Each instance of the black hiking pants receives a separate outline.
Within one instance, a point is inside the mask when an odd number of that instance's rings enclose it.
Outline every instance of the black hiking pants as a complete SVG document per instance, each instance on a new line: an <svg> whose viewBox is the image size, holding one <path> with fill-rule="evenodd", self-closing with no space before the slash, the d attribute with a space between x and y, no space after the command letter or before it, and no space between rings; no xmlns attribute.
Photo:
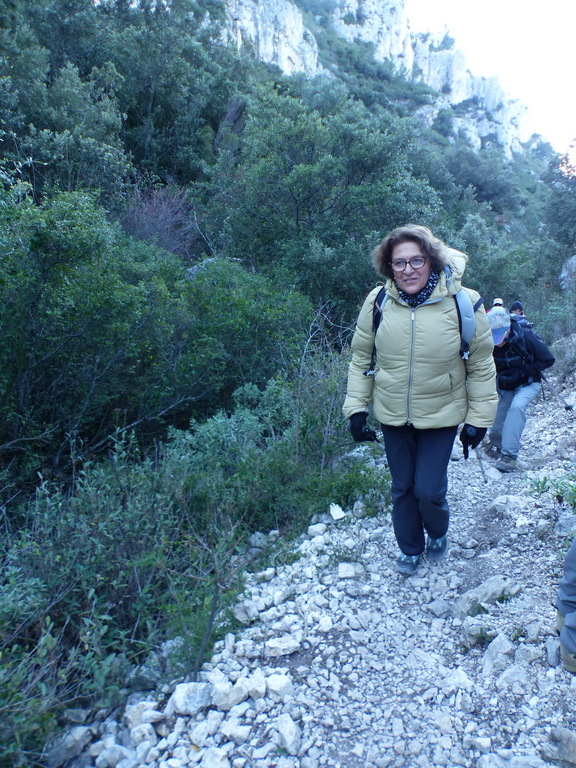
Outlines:
<svg viewBox="0 0 576 768"><path fill-rule="evenodd" d="M432 538L440 538L448 531L449 509L446 495L448 486L447 469L458 427L420 430L408 425L400 427L381 425L387 457L392 479L393 523L396 538L401 551L408 555L418 555L425 550L425 533Z"/></svg>

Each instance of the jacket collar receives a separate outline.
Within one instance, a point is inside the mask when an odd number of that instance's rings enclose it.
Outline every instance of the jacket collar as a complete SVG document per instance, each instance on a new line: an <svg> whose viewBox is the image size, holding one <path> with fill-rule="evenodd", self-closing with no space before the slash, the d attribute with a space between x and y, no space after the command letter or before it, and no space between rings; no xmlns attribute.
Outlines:
<svg viewBox="0 0 576 768"><path fill-rule="evenodd" d="M456 287L457 281L453 272L450 266L445 266L440 274L439 280L431 295L421 306L428 304L434 303L446 297L457 293L460 288L458 280L458 287ZM407 306L400 296L397 286L393 279L388 278L386 282L387 292L389 296L402 305Z"/></svg>

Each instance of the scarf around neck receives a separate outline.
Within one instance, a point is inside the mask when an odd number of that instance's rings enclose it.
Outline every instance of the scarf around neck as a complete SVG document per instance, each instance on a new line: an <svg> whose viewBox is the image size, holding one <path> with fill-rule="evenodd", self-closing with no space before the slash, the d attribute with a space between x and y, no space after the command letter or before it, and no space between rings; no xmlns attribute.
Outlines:
<svg viewBox="0 0 576 768"><path fill-rule="evenodd" d="M408 294L399 288L395 280L395 282L401 299L411 307L416 307L425 302L430 296L438 283L440 277L439 273L432 272L425 286L416 294Z"/></svg>

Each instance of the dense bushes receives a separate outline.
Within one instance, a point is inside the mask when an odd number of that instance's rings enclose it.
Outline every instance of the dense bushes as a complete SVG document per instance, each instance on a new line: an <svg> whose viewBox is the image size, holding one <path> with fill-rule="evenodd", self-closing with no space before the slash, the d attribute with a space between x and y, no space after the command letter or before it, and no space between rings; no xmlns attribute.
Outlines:
<svg viewBox="0 0 576 768"><path fill-rule="evenodd" d="M169 423L186 424L193 414L208 413L231 405L231 392L243 382L263 383L278 372L290 372L297 363L312 315L307 300L293 291L280 291L263 278L245 271L239 264L215 258L186 271L186 265L177 257L128 238L106 220L105 213L88 196L77 193L61 194L39 206L17 201L5 192L0 210L4 267L0 282L0 317L4 341L0 353L0 456L24 479L30 472L53 476L69 470L70 455L84 459L103 446L111 432L133 429L143 438L162 434Z"/></svg>
<svg viewBox="0 0 576 768"><path fill-rule="evenodd" d="M372 509L380 509L388 494L388 476L368 471L360 462L342 463L339 458L347 443L339 414L345 378L344 361L326 349L306 356L294 384L278 378L261 390L249 384L235 393L236 408L230 415L221 412L187 430L174 430L153 456L142 456L134 439L119 440L107 460L83 465L68 490L44 481L31 502L20 506L20 527L5 527L0 554L5 568L0 591L0 680L0 738L5 762L9 755L16 765L31 764L62 707L81 704L104 705L114 702L124 687L130 666L145 660L153 648L169 637L184 637L179 660L184 670L198 669L210 640L224 629L222 612L214 625L215 609L221 611L241 578L240 569L245 563L245 537L254 530L280 529L283 534L298 533L315 512L326 512L330 500L346 506L363 493Z"/></svg>

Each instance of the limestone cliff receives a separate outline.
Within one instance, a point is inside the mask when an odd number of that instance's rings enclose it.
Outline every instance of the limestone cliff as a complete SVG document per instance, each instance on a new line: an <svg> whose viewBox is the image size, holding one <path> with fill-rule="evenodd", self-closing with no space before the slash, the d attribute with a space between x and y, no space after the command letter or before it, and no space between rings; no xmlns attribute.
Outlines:
<svg viewBox="0 0 576 768"><path fill-rule="evenodd" d="M252 50L255 56L260 60L277 65L286 74L301 72L315 75L318 71L318 52L315 38L305 27L301 11L289 0L225 0L226 13L228 21L226 33L229 41L234 41L239 50Z"/></svg>
<svg viewBox="0 0 576 768"><path fill-rule="evenodd" d="M441 110L461 105L453 122L455 134L465 137L474 148L479 149L489 140L502 146L507 154L521 150L521 145L530 137L522 127L526 108L505 93L496 78L475 77L468 69L464 53L456 48L447 35L417 34L411 31L403 0L333 0L329 3L332 27L339 36L350 42L367 42L373 45L375 58L379 61L391 61L398 70L425 83L439 93L436 102L419 110L416 115L430 126ZM240 49L252 51L260 60L275 64L286 74L298 72L315 75L323 71L318 60L318 49L315 37L307 27L296 0L225 0L227 19L227 37Z"/></svg>

